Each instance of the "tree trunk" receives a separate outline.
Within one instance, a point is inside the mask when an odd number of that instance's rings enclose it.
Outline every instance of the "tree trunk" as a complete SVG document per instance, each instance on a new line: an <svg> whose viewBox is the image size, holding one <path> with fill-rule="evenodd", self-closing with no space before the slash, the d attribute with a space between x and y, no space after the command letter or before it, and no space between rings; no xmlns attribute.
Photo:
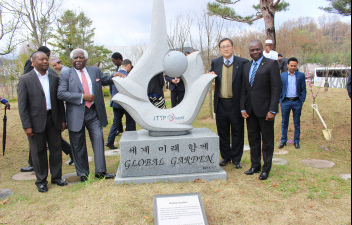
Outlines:
<svg viewBox="0 0 352 225"><path fill-rule="evenodd" d="M265 23L265 28L266 32L267 40L272 40L274 45L273 50L277 49L276 48L276 41L275 22L275 12L276 10L274 5L273 4L274 0L260 0L261 9Z"/></svg>

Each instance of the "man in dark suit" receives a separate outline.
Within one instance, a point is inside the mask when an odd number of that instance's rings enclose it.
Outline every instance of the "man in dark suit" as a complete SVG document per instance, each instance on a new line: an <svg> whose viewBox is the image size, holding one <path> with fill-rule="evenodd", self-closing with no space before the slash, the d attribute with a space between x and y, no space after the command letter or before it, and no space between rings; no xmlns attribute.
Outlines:
<svg viewBox="0 0 352 225"><path fill-rule="evenodd" d="M70 155L71 161L70 159L69 165L73 165L74 163L74 161L71 152L70 144L69 144L62 138L61 137L62 150L66 155ZM34 169L31 156L31 151L29 151L29 157L28 162L29 166L21 168L20 172L30 172L34 171ZM32 65L32 54L30 58L25 62L24 73L25 74L26 74L32 71L34 68ZM49 59L51 55L51 51L48 47L44 46L40 46L37 51L45 53ZM53 69L49 67L48 70L48 72L57 76L59 75Z"/></svg>
<svg viewBox="0 0 352 225"><path fill-rule="evenodd" d="M121 53L117 52L116 52L112 54L112 61L116 67L116 72L118 72L119 71L123 61L123 57ZM124 132L123 127L122 119L123 115L122 114L121 121L120 119L118 130L115 135L118 136L118 135L123 133ZM111 96L113 96L112 93L112 86L110 86L110 92ZM110 107L112 107L111 104Z"/></svg>
<svg viewBox="0 0 352 225"><path fill-rule="evenodd" d="M63 71L60 76L60 81L58 91L58 99L66 102L67 111L66 116L70 139L72 152L74 158L77 175L81 177L81 182L87 182L90 171L87 152L86 139L86 129L87 129L93 146L95 167L95 177L101 179L113 179L115 175L106 173L106 165L104 151L104 145L103 128L108 124L102 88L104 86L113 85L112 76L108 77L97 67L85 67L88 60L88 53L82 49L75 49L70 55L73 68Z"/></svg>
<svg viewBox="0 0 352 225"><path fill-rule="evenodd" d="M214 111L216 114L216 121L218 132L220 139L220 151L223 159L220 163L220 166L226 166L228 162L232 161L237 169L241 169L241 160L243 155L244 145L244 120L241 115L240 101L243 76L243 67L245 63L250 62L247 60L233 55L234 49L233 40L226 38L219 42L219 50L222 55L223 56L212 60L211 68L210 72L217 75L215 82L214 107Z"/></svg>
<svg viewBox="0 0 352 225"><path fill-rule="evenodd" d="M20 77L18 87L18 102L19 112L24 130L28 137L33 165L37 179L36 183L39 192L47 192L48 163L47 158L47 143L49 147L49 157L50 171L52 175L51 182L60 186L64 186L68 184L61 179L62 173L61 132L65 131L66 125L65 114L63 102L57 100L57 91L59 83L59 78L55 75L48 72L49 64L47 55L42 52L35 52L32 57L32 62L35 69L30 72Z"/></svg>
<svg viewBox="0 0 352 225"><path fill-rule="evenodd" d="M294 143L296 149L300 149L300 119L303 105L306 99L307 90L306 89L306 82L305 73L297 72L296 70L298 66L298 60L295 58L290 58L288 61L288 65L289 71L281 74L282 87L282 91L280 99L281 108L282 116L282 136L281 143L278 148L282 149L286 145L288 140L287 135L291 109L293 112L294 123L295 129L295 134Z"/></svg>
<svg viewBox="0 0 352 225"><path fill-rule="evenodd" d="M244 78L242 86L241 101L241 105L242 115L247 121L248 137L251 150L251 159L252 165L250 170L244 173L248 175L252 175L261 171L261 156L263 151L264 164L262 172L259 179L264 180L268 179L272 166L272 162L274 150L274 124L275 116L278 111L278 107L281 91L281 82L279 68L277 61L263 57L263 45L258 39L250 43L249 48L250 54L254 61L245 64L244 69Z"/></svg>
<svg viewBox="0 0 352 225"><path fill-rule="evenodd" d="M288 61L289 59L282 56L282 54L279 54L278 63L279 61L279 68L282 74L283 73L288 71Z"/></svg>
<svg viewBox="0 0 352 225"><path fill-rule="evenodd" d="M178 78L170 77L166 75L165 78L169 83L169 89L171 92L171 98L172 108L176 107L177 105L181 103L184 97L185 93L185 88L183 80L180 78Z"/></svg>
<svg viewBox="0 0 352 225"><path fill-rule="evenodd" d="M115 102L111 100L110 107L114 108L113 109L114 115L114 119L113 124L111 127L108 139L104 146L106 146L111 149L117 149L114 145L116 134L118 130L121 125L121 121L124 114L126 115L126 131L136 131L136 124L132 117L129 114L122 106ZM132 62L127 59L122 62L122 64L121 69L117 72L127 76L129 75L127 74L131 71L132 67ZM119 93L115 85L111 85L112 93L111 97L113 98L117 93Z"/></svg>

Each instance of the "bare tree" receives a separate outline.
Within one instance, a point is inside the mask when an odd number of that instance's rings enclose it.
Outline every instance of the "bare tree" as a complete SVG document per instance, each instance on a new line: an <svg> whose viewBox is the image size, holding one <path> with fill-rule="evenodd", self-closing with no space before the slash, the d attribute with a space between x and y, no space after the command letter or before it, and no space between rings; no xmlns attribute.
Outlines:
<svg viewBox="0 0 352 225"><path fill-rule="evenodd" d="M15 50L15 49L22 41L16 38L16 35L19 29L21 24L20 21L21 16L20 15L7 20L9 22L6 22L4 17L4 12L1 6L0 7L0 41L5 40L7 41L6 46L2 49L0 51L0 55L6 55L10 53Z"/></svg>
<svg viewBox="0 0 352 225"><path fill-rule="evenodd" d="M34 44L38 47L46 44L50 38L50 34L52 30L52 26L51 26L56 19L56 14L61 6L63 0L1 0L0 6L7 10L15 16L20 18L22 22L28 30L32 39Z"/></svg>
<svg viewBox="0 0 352 225"><path fill-rule="evenodd" d="M193 21L193 20L190 15L190 13L189 13L185 15L177 15L173 18L171 20L169 28L168 41L170 49L179 50L183 52L185 47L188 42L186 41L193 40L189 37L191 37L191 28Z"/></svg>

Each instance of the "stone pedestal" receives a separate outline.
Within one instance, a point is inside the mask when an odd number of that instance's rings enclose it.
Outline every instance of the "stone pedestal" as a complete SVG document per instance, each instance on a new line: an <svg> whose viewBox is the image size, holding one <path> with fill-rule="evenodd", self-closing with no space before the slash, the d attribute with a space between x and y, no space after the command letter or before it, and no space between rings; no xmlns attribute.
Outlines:
<svg viewBox="0 0 352 225"><path fill-rule="evenodd" d="M199 179L210 181L217 179L222 180L227 180L227 174L219 166L219 137L207 128L194 129L186 135L181 136L153 137L149 136L149 131L143 130L132 132L125 132L120 140L121 152L121 160L116 179L114 184L133 183L151 183L163 181L181 182L192 181Z"/></svg>

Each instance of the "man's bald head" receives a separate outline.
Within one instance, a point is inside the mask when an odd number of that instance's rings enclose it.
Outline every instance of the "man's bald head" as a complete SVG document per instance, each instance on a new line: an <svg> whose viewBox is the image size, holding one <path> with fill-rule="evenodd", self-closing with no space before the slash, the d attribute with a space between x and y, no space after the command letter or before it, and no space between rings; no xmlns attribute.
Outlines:
<svg viewBox="0 0 352 225"><path fill-rule="evenodd" d="M261 58L263 57L263 46L262 42L258 40L253 40L255 41L251 41L249 45L249 49L250 55L251 56L253 60L257 61Z"/></svg>
<svg viewBox="0 0 352 225"><path fill-rule="evenodd" d="M259 40L254 40L250 42L249 47L253 46L254 45L258 45L258 44L263 48L264 48L262 42Z"/></svg>
<svg viewBox="0 0 352 225"><path fill-rule="evenodd" d="M49 60L47 54L39 51L34 53L31 56L32 64L35 69L40 73L44 76L49 67Z"/></svg>
<svg viewBox="0 0 352 225"><path fill-rule="evenodd" d="M31 56L32 61L33 61L37 60L35 59L42 56L44 57L44 55L47 56L44 52L40 51L38 51L31 54Z"/></svg>

